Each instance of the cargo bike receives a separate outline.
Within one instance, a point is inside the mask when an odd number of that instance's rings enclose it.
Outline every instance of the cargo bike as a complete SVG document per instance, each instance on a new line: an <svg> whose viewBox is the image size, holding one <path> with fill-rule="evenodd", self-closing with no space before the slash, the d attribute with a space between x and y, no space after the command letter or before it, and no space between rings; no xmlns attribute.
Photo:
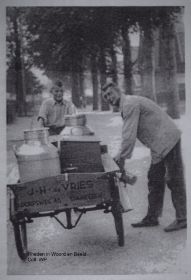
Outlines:
<svg viewBox="0 0 191 280"><path fill-rule="evenodd" d="M71 151L72 146L75 151L75 145L79 145L79 136L77 142L73 137L72 141L67 141L61 142L60 150L63 150L65 157L60 156L61 166L61 174L25 182L19 182L15 184L9 184L7 188L11 189L10 204L10 220L13 226L16 247L18 255L22 260L26 260L29 253L27 239L27 224L32 223L34 219L48 216L53 218L65 229L71 229L77 226L82 216L86 213L91 211L102 210L104 214L111 213L114 219L114 223L117 236L118 246L124 246L124 231L122 213L122 209L119 197L118 179L120 172L119 168L108 153L106 145L101 145L93 140L89 142L90 146L95 145L100 150L101 170L95 164L95 158L92 159L92 155L88 154L88 159L90 164L83 166L84 160L81 154L84 149L77 148L75 152L75 157L71 156L71 152L67 156L67 151ZM65 213L65 217L64 222L60 220L59 213ZM80 153L80 164L76 169L78 153ZM88 147L87 141L83 142L86 148L87 153ZM95 148L96 157L98 153ZM67 144L70 143L70 150ZM94 150L91 147L90 151ZM71 165L71 162L76 163Z"/></svg>

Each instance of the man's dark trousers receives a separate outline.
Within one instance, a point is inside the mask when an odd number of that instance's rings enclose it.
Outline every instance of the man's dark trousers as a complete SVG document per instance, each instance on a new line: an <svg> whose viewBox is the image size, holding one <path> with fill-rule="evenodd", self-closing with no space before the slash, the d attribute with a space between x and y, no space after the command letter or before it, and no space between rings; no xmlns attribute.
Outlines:
<svg viewBox="0 0 191 280"><path fill-rule="evenodd" d="M148 198L148 211L147 216L152 219L157 220L159 216L161 216L162 212L165 187L166 183L171 192L172 202L176 212L176 217L177 221L181 221L186 220L187 216L186 209L186 193L184 175L184 169L182 160L181 149L181 143L180 139L174 147L166 156L163 160L156 164L151 164L148 174L148 187L149 191Z"/></svg>

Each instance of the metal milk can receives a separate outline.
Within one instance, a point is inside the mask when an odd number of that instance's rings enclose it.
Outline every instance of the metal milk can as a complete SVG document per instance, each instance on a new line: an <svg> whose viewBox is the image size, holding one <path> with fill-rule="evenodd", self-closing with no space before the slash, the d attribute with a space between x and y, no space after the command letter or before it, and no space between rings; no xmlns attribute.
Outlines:
<svg viewBox="0 0 191 280"><path fill-rule="evenodd" d="M65 127L61 133L59 134L63 136L68 135L82 136L87 135L94 135L94 133L87 125L87 121L86 116L85 114L79 113L80 114L72 115L65 115Z"/></svg>
<svg viewBox="0 0 191 280"><path fill-rule="evenodd" d="M47 177L58 175L61 173L60 162L59 156L57 148L48 141L48 128L39 128L41 129L25 130L24 133L24 143L19 147L15 147L15 154L17 159L20 176L20 182L25 182Z"/></svg>

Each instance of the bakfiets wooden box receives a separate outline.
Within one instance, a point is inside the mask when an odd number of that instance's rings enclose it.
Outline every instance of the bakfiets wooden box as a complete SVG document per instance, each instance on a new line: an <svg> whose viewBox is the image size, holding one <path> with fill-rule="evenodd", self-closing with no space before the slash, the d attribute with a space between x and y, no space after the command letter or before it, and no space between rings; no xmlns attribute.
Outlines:
<svg viewBox="0 0 191 280"><path fill-rule="evenodd" d="M60 155L61 169L61 173L64 173L67 169L69 170L70 168L76 171L77 172L102 172L103 170L103 166L101 158L101 152L100 143L98 139L93 135L71 135L69 136L64 136L62 140L60 142Z"/></svg>
<svg viewBox="0 0 191 280"><path fill-rule="evenodd" d="M93 131L86 125L87 122L85 114L77 114L75 115L69 115L65 117L65 122L66 126L59 136L60 136L59 147L60 159L61 169L61 173L70 172L84 173L91 172L103 172L103 166L101 158L101 150L100 143L99 139L95 136Z"/></svg>

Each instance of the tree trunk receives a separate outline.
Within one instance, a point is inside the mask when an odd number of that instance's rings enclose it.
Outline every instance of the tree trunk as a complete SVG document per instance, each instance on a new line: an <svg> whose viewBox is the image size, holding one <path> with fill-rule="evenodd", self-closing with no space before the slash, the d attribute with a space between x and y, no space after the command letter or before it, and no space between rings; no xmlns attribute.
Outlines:
<svg viewBox="0 0 191 280"><path fill-rule="evenodd" d="M101 47L100 52L100 80L101 88L106 82L107 77L106 74L106 64L105 53L103 47ZM101 110L104 111L108 111L110 108L108 103L101 97Z"/></svg>
<svg viewBox="0 0 191 280"><path fill-rule="evenodd" d="M124 83L125 93L129 95L132 95L132 71L131 56L131 52L130 41L128 33L128 27L126 26L125 25L122 29L123 45L122 49L123 53L123 57L124 73Z"/></svg>
<svg viewBox="0 0 191 280"><path fill-rule="evenodd" d="M72 101L77 108L81 107L80 106L80 102L79 89L79 76L78 76L79 74L77 70L77 66L75 62L75 58L73 58L71 68L71 80L72 96Z"/></svg>
<svg viewBox="0 0 191 280"><path fill-rule="evenodd" d="M92 79L93 95L93 110L98 110L98 75L97 62L95 54L92 54L91 57L91 75Z"/></svg>
<svg viewBox="0 0 191 280"><path fill-rule="evenodd" d="M142 38L142 60L141 73L142 91L142 95L155 101L156 103L156 99L155 78L155 63L154 34L152 28L153 27L145 26L144 29L144 34Z"/></svg>
<svg viewBox="0 0 191 280"><path fill-rule="evenodd" d="M175 119L176 119L180 118L179 105L179 100L178 87L176 74L177 74L176 54L175 45L175 28L173 23L169 23L164 26L163 27L163 33L162 31L163 37L163 50L164 62L165 64L163 69L164 71L164 79L165 93L167 105L167 111L170 116Z"/></svg>
<svg viewBox="0 0 191 280"><path fill-rule="evenodd" d="M16 82L15 86L16 92L16 100L17 112L19 116L23 116L26 115L26 103L25 99L24 82L24 66L21 49L21 39L18 20L18 12L16 13L15 11L15 16L13 20L13 25L15 37L15 64Z"/></svg>
<svg viewBox="0 0 191 280"><path fill-rule="evenodd" d="M82 67L80 70L79 77L79 82L80 98L80 103L82 104L80 104L82 108L85 108L86 106L85 94L84 89L84 75Z"/></svg>
<svg viewBox="0 0 191 280"><path fill-rule="evenodd" d="M118 84L118 80L117 69L117 58L116 54L113 43L112 46L110 53L112 62L112 74L111 72L113 82L117 84Z"/></svg>

